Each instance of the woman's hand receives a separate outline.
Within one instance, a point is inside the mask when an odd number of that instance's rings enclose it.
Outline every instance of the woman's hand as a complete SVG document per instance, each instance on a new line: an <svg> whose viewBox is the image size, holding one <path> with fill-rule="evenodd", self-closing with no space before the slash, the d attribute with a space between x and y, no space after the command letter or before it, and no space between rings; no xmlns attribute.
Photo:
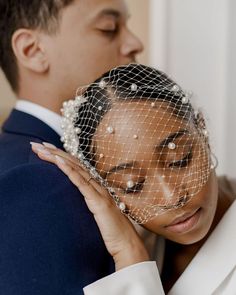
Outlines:
<svg viewBox="0 0 236 295"><path fill-rule="evenodd" d="M71 181L80 191L83 195L86 203L89 209L93 214L102 236L107 249L113 258L116 266L116 270L123 268L136 263L149 260L148 254L143 243L137 233L133 226L126 216L123 215L117 207L106 189L104 188L93 179L91 179L90 175L80 164L76 158L48 143L43 143L43 145L36 143L31 143L32 149L41 159L55 164L68 176Z"/></svg>

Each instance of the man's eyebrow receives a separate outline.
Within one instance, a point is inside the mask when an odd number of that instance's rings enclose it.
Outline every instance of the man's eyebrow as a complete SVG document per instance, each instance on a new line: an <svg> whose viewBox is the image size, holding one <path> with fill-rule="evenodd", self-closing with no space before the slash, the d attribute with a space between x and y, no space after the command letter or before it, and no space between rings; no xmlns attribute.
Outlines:
<svg viewBox="0 0 236 295"><path fill-rule="evenodd" d="M107 8L102 10L101 10L96 17L96 18L100 18L104 16L111 16L117 19L121 17L123 17L123 13L118 10L111 8ZM124 15L127 20L129 18L129 14L125 15L127 14Z"/></svg>
<svg viewBox="0 0 236 295"><path fill-rule="evenodd" d="M117 164L119 165L115 166L112 168L107 172L106 171L106 176L108 176L110 174L120 171L125 169L132 168L135 166L135 162L133 160L132 162Z"/></svg>
<svg viewBox="0 0 236 295"><path fill-rule="evenodd" d="M119 18L121 15L120 11L119 11L115 9L109 8L105 8L107 9L104 9L98 13L97 18L104 16L112 16L116 18Z"/></svg>
<svg viewBox="0 0 236 295"><path fill-rule="evenodd" d="M185 129L183 129L173 133L163 140L162 139L161 143L156 146L156 148L162 148L168 146L168 144L175 140L176 139L186 134L190 134L189 130Z"/></svg>

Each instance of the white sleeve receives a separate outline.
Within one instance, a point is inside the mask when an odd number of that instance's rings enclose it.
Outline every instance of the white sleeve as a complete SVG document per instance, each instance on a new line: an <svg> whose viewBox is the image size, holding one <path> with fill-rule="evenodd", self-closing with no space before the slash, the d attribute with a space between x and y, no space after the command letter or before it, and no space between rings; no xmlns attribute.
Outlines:
<svg viewBox="0 0 236 295"><path fill-rule="evenodd" d="M83 289L85 295L102 295L106 294L119 295L165 295L162 285L156 263L157 262L149 261L147 262L138 263L122 269L110 275L91 284L87 286Z"/></svg>

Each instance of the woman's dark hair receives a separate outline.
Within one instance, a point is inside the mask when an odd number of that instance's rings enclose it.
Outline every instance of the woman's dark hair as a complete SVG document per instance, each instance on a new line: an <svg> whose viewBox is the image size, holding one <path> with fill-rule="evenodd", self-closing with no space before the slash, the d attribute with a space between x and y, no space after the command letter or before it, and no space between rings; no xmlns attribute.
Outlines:
<svg viewBox="0 0 236 295"><path fill-rule="evenodd" d="M15 56L11 44L12 37L15 31L21 28L36 29L37 28L49 33L55 33L58 28L58 23L61 9L73 2L75 0L0 0L0 66L14 91L18 91L18 70Z"/></svg>
<svg viewBox="0 0 236 295"><path fill-rule="evenodd" d="M158 101L163 101L174 106L172 110L175 115L186 120L192 119L195 120L194 111L190 103L183 103L183 98L185 95L181 88L164 73L156 69L140 64L131 64L118 67L106 73L89 86L83 95L88 100L79 109L78 119L74 127L78 127L81 131L79 135L80 148L87 160L92 161L95 152L91 151L95 148L91 146L93 136L104 115L112 108L112 104L114 100L130 101L136 99L147 100L155 102Z"/></svg>

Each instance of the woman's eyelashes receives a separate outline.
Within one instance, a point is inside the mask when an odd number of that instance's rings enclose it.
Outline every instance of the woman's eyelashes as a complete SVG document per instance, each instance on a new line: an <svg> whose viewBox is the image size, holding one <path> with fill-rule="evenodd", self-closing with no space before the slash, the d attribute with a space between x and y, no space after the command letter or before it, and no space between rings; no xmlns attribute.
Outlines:
<svg viewBox="0 0 236 295"><path fill-rule="evenodd" d="M172 162L167 166L170 168L182 168L187 167L190 163L192 159L193 155L192 150L191 148L190 151L180 160L173 162Z"/></svg>

